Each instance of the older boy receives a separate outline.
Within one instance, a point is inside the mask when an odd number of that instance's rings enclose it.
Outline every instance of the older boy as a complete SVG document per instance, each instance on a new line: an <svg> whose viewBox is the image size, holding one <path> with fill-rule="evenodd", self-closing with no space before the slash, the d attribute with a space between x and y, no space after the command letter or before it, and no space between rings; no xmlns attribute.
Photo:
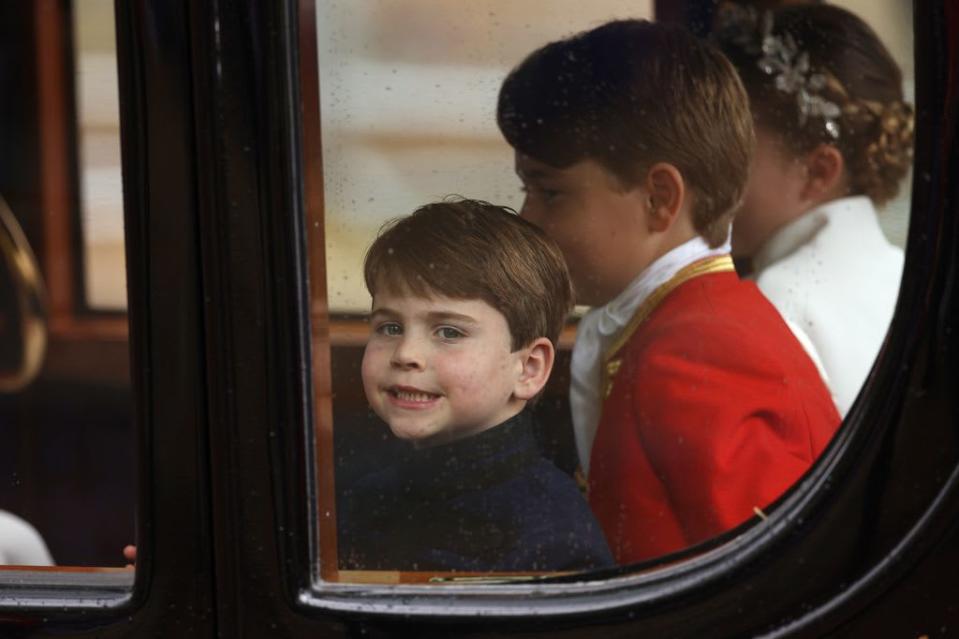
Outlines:
<svg viewBox="0 0 959 639"><path fill-rule="evenodd" d="M627 563L682 549L740 524L781 495L816 459L841 421L818 372L776 311L751 283L739 282L727 252L731 213L743 193L753 138L747 98L734 70L721 54L676 27L637 21L618 21L546 46L532 53L503 83L498 106L499 127L516 152L516 169L527 193L521 215L543 228L560 245L569 266L578 302L596 307L580 323L572 363L571 406L582 468L588 473L589 500L619 563Z"/></svg>
<svg viewBox="0 0 959 639"><path fill-rule="evenodd" d="M425 206L386 227L370 248L365 261L365 280L372 297L371 332L362 363L363 388L372 407L396 436L413 444L408 454L392 466L362 481L342 503L340 544L343 563L354 568L406 570L539 571L589 569L613 564L601 531L573 480L539 455L527 406L544 387L552 368L556 341L572 303L572 290L560 251L539 229L505 209L475 200L450 200Z"/></svg>

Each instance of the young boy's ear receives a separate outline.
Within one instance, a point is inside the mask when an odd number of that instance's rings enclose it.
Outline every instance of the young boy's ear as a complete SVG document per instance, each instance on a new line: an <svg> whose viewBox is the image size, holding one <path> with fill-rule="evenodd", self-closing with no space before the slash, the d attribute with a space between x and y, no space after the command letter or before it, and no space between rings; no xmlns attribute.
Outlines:
<svg viewBox="0 0 959 639"><path fill-rule="evenodd" d="M514 388L513 396L518 399L527 401L533 399L542 389L548 380L554 360L555 354L553 344L545 337L539 337L529 345L520 350L519 354L522 367Z"/></svg>
<svg viewBox="0 0 959 639"><path fill-rule="evenodd" d="M682 175L676 167L669 163L661 162L652 166L648 171L644 185L648 193L648 199L647 203L649 212L648 221L650 231L663 232L669 230L682 208L686 197L685 185Z"/></svg>

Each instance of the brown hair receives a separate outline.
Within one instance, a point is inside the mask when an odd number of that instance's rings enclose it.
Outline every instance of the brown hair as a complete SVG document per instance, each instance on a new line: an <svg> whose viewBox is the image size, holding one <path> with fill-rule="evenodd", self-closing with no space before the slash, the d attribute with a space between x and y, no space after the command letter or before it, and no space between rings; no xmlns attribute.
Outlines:
<svg viewBox="0 0 959 639"><path fill-rule="evenodd" d="M529 55L504 81L499 96L497 118L502 133L515 150L559 169L585 159L595 160L627 186L641 181L649 167L660 161L672 164L681 172L693 195L692 217L696 230L714 247L726 240L732 214L741 199L745 185L753 141L752 123L747 97L734 69L716 49L677 26L637 20L613 21L589 31L547 45Z"/></svg>
<svg viewBox="0 0 959 639"><path fill-rule="evenodd" d="M829 5L786 6L745 24L740 20L722 20L714 38L737 68L749 94L756 123L781 137L789 150L798 156L824 143L835 145L844 157L851 193L867 195L879 206L896 196L900 182L911 167L914 117L912 106L903 100L901 70L872 29L857 16L841 8ZM777 88L778 73L771 73L760 66L762 36L757 20L772 20L771 36L782 41L790 37L799 55L809 56L807 78L821 75L823 86L812 91L813 98L830 102L837 107L838 115L834 120L837 134L832 136L822 115L802 113L796 91ZM741 10L730 8L733 14Z"/></svg>
<svg viewBox="0 0 959 639"><path fill-rule="evenodd" d="M481 299L504 315L511 333L513 350L526 346L538 337L547 337L555 346L566 318L572 307L573 293L566 265L558 247L537 227L522 219L511 209L476 200L449 197L443 201L422 206L407 217L392 220L384 226L366 254L364 269L366 285L372 296L380 286L421 296L437 294L456 299Z"/></svg>

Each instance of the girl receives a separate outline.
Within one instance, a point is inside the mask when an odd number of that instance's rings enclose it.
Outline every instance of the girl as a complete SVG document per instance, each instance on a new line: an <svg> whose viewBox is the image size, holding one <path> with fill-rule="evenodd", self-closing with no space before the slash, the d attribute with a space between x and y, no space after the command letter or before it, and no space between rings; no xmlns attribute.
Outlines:
<svg viewBox="0 0 959 639"><path fill-rule="evenodd" d="M903 260L902 251L888 242L878 224L876 210L895 196L912 160L913 108L903 100L901 71L874 32L860 18L838 7L823 5L791 6L763 14L737 8L724 13L715 40L737 68L750 97L757 141L744 201L735 217L732 234L733 252L782 315L809 336L840 412L845 416L867 376L889 326L897 295Z"/></svg>

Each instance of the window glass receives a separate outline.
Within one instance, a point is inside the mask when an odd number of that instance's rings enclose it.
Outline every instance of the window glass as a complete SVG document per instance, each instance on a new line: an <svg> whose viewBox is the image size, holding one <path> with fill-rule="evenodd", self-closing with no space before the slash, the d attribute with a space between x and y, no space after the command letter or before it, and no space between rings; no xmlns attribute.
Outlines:
<svg viewBox="0 0 959 639"><path fill-rule="evenodd" d="M653 19L653 2L454 2L418 0L353 3L316 2L318 104L307 103L307 125L320 124L309 179L321 180L323 197L309 206L312 286L318 444L320 575L323 580L388 582L524 577L653 560L701 544L738 527L765 522L788 487L811 467L851 408L879 350L897 297L908 218L913 89L911 9L897 2L845 3L851 13L817 15L827 36L802 33L790 13L765 14L770 2L711 3L703 35L729 56L738 75L722 76L735 97L709 95L707 76L672 94L684 66L612 97L592 111L577 111L594 84L614 87L621 76L653 78L616 72L617 53L590 67L596 49L570 49L539 69L564 69L551 76L513 69L545 44L617 19ZM374 245L386 222L453 195L510 207L556 242L569 267L578 307L556 341L552 373L537 400L525 405L534 451L507 472L484 455L514 459L526 432L512 422L454 435L393 417L454 404L441 376L466 372L474 400L499 385L498 368L481 368L496 350L491 342L443 370L443 348L475 339L464 325L421 319L461 315L478 327L490 305L515 338L511 315L479 294L441 292L461 290L411 266L419 254L435 256L434 239L403 255L398 234ZM546 525L576 540L564 551L590 560L568 566L552 560L548 534L527 529L511 508L538 513L524 501L525 481L542 458L557 473L556 488L541 482L542 504L575 487L563 504L587 505ZM721 298L729 303L731 334L699 318L685 334L675 332L690 317L676 304L697 304L685 283L728 281ZM634 225L633 211L652 216L671 200L695 231L652 246L639 241L660 232L656 223ZM635 183L617 169L618 146L656 150L676 173L643 173ZM836 34L847 30L903 75L885 87L863 82L870 60L858 59ZM848 295L865 283L878 303L868 330L848 323ZM694 217L693 208L726 198L712 235ZM738 116L709 117L712 100L735 100ZM388 265L370 270L377 293L372 299L363 276L366 253ZM495 550L519 544L528 559L497 563ZM869 236L875 259L853 260L854 242ZM663 41L637 54L678 60ZM463 274L483 259L462 243ZM395 371L421 371L433 381L419 385ZM425 238L436 229L428 225L398 232ZM648 118L623 105L646 99ZM592 555L594 529L609 554ZM670 155L669 145L686 139L684 153ZM490 479L514 472L508 489ZM500 88L512 81L505 115ZM851 356L842 349L868 332ZM666 114L656 111L660 102L679 105ZM784 398L774 407L758 406L772 396ZM549 133L538 138L527 131L541 126ZM630 167L655 168L629 157Z"/></svg>
<svg viewBox="0 0 959 639"><path fill-rule="evenodd" d="M411 2L317 3L317 17L323 146L327 267L330 310L345 313L367 313L370 299L360 278L363 254L381 223L427 202L454 193L518 207L522 200L513 169L512 152L495 125L495 106L499 85L506 73L528 53L551 40L616 17L651 17L651 3L610 0L588 4L566 1L447 3L418 0ZM395 30L398 21L407 27Z"/></svg>
<svg viewBox="0 0 959 639"><path fill-rule="evenodd" d="M116 63L112 1L85 1L74 3L12 3L2 9L4 73L0 73L5 108L0 123L0 213L3 217L0 269L0 327L3 356L0 386L0 565L67 566L99 570L124 570L123 546L134 541L135 476L123 251L123 231L119 155Z"/></svg>

